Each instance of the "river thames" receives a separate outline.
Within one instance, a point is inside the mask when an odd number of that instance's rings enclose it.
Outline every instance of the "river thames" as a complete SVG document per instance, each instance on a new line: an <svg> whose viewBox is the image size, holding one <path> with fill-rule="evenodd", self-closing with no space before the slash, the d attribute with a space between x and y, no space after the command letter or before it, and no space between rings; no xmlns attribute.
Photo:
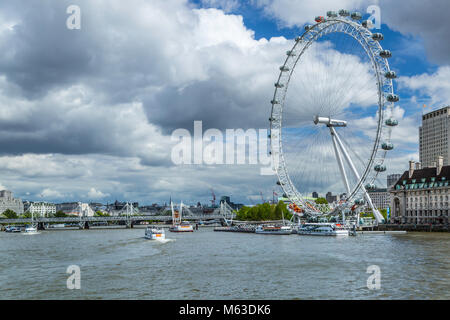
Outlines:
<svg viewBox="0 0 450 320"><path fill-rule="evenodd" d="M181 234L166 232L166 238L174 239L166 244L143 239L144 229L45 231L37 235L0 233L0 299L228 299L450 299L450 233L409 233L405 235L361 235L341 238L300 236L296 235L282 236L214 232L212 228L205 227L193 233ZM79 265L81 272L81 289L68 290L66 283L69 276L66 272L69 265ZM367 286L367 267L377 265L381 271L381 289L369 290Z"/></svg>

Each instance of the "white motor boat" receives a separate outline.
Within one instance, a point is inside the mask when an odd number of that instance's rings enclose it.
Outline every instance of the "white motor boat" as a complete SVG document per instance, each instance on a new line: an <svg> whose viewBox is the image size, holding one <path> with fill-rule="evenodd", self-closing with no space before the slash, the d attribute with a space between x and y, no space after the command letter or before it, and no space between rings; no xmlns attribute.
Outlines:
<svg viewBox="0 0 450 320"><path fill-rule="evenodd" d="M31 212L31 225L29 225L25 228L24 233L27 234L39 234L38 229L35 224L34 221L34 216L32 210Z"/></svg>
<svg viewBox="0 0 450 320"><path fill-rule="evenodd" d="M349 236L349 231L343 225L330 223L305 223L298 227L297 234L302 235L307 235L328 236Z"/></svg>
<svg viewBox="0 0 450 320"><path fill-rule="evenodd" d="M38 230L36 226L32 225L31 226L27 226L25 229L24 233L29 234L37 234L38 232Z"/></svg>
<svg viewBox="0 0 450 320"><path fill-rule="evenodd" d="M260 234L267 234L284 235L288 235L292 233L292 227L283 225L278 226L276 225L260 225L255 229L255 233Z"/></svg>
<svg viewBox="0 0 450 320"><path fill-rule="evenodd" d="M145 238L151 240L164 240L165 238L165 233L163 229L162 228L148 227L147 227L145 231Z"/></svg>

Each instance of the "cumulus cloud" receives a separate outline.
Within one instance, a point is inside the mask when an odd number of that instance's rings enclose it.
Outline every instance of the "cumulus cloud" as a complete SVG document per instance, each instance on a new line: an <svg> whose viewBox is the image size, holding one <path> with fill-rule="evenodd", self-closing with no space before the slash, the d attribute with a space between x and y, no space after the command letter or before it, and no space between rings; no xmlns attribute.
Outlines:
<svg viewBox="0 0 450 320"><path fill-rule="evenodd" d="M399 87L413 94L413 97L417 100L425 101L431 108L439 108L450 104L450 66L441 66L433 73L428 73L407 77L403 76L398 79Z"/></svg>
<svg viewBox="0 0 450 320"><path fill-rule="evenodd" d="M405 35L410 35L421 38L424 42L427 53L432 61L439 63L450 64L450 43L446 40L448 32L450 28L450 22L447 18L447 14L449 7L448 0L436 0L431 3L420 0L398 0L394 1L388 0L319 0L315 1L301 0L296 1L286 0L256 0L256 5L264 10L268 16L270 16L277 20L281 26L293 27L294 26L302 26L306 23L313 22L314 18L319 15L325 15L328 10L333 10L338 11L339 9L358 10L364 14L367 12L367 8L371 5L379 5L381 10L381 19L383 24L387 24L390 29L400 32Z"/></svg>
<svg viewBox="0 0 450 320"><path fill-rule="evenodd" d="M107 194L106 194L100 191L101 190L96 190L95 188L91 188L88 193L87 196L88 198L93 199L100 199L105 198L111 195Z"/></svg>

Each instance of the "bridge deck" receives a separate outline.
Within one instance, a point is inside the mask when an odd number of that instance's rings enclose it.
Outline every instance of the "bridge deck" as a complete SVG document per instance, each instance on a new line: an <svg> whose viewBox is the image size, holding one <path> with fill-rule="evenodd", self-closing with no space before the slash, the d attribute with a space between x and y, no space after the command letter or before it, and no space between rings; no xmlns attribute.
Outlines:
<svg viewBox="0 0 450 320"><path fill-rule="evenodd" d="M66 223L89 222L106 222L129 221L151 221L149 220L158 221L171 221L173 216L151 216L147 215L145 216L120 216L102 217L98 216L88 217L58 217L60 218L53 217L49 218L41 217L34 218L34 223ZM198 215L196 216L182 216L183 220L210 220L221 219L224 217L221 215ZM29 223L33 222L31 218L20 218L18 219L0 219L0 224L6 224Z"/></svg>

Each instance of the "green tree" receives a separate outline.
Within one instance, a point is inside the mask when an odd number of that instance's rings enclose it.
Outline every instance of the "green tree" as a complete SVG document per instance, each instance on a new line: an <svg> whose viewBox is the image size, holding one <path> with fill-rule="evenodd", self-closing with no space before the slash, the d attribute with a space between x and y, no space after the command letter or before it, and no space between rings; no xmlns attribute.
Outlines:
<svg viewBox="0 0 450 320"><path fill-rule="evenodd" d="M288 210L286 204L281 201L277 204L268 204L270 203L259 204L250 208L251 207L243 207L237 212L236 219L244 221L258 221L281 220L283 217L288 220L293 216Z"/></svg>
<svg viewBox="0 0 450 320"><path fill-rule="evenodd" d="M31 212L27 211L21 216L24 218L31 218L32 214L31 216Z"/></svg>
<svg viewBox="0 0 450 320"><path fill-rule="evenodd" d="M60 218L67 217L67 213L66 215L62 210L60 210L56 212L54 216L57 217L62 217Z"/></svg>
<svg viewBox="0 0 450 320"><path fill-rule="evenodd" d="M315 200L316 204L328 204L328 201L324 198L318 198Z"/></svg>
<svg viewBox="0 0 450 320"><path fill-rule="evenodd" d="M3 212L3 216L9 219L17 219L18 217L17 213L14 211L10 209L8 209Z"/></svg>
<svg viewBox="0 0 450 320"><path fill-rule="evenodd" d="M104 217L108 217L111 216L107 213L102 212L102 211L99 210L95 212L95 216Z"/></svg>

